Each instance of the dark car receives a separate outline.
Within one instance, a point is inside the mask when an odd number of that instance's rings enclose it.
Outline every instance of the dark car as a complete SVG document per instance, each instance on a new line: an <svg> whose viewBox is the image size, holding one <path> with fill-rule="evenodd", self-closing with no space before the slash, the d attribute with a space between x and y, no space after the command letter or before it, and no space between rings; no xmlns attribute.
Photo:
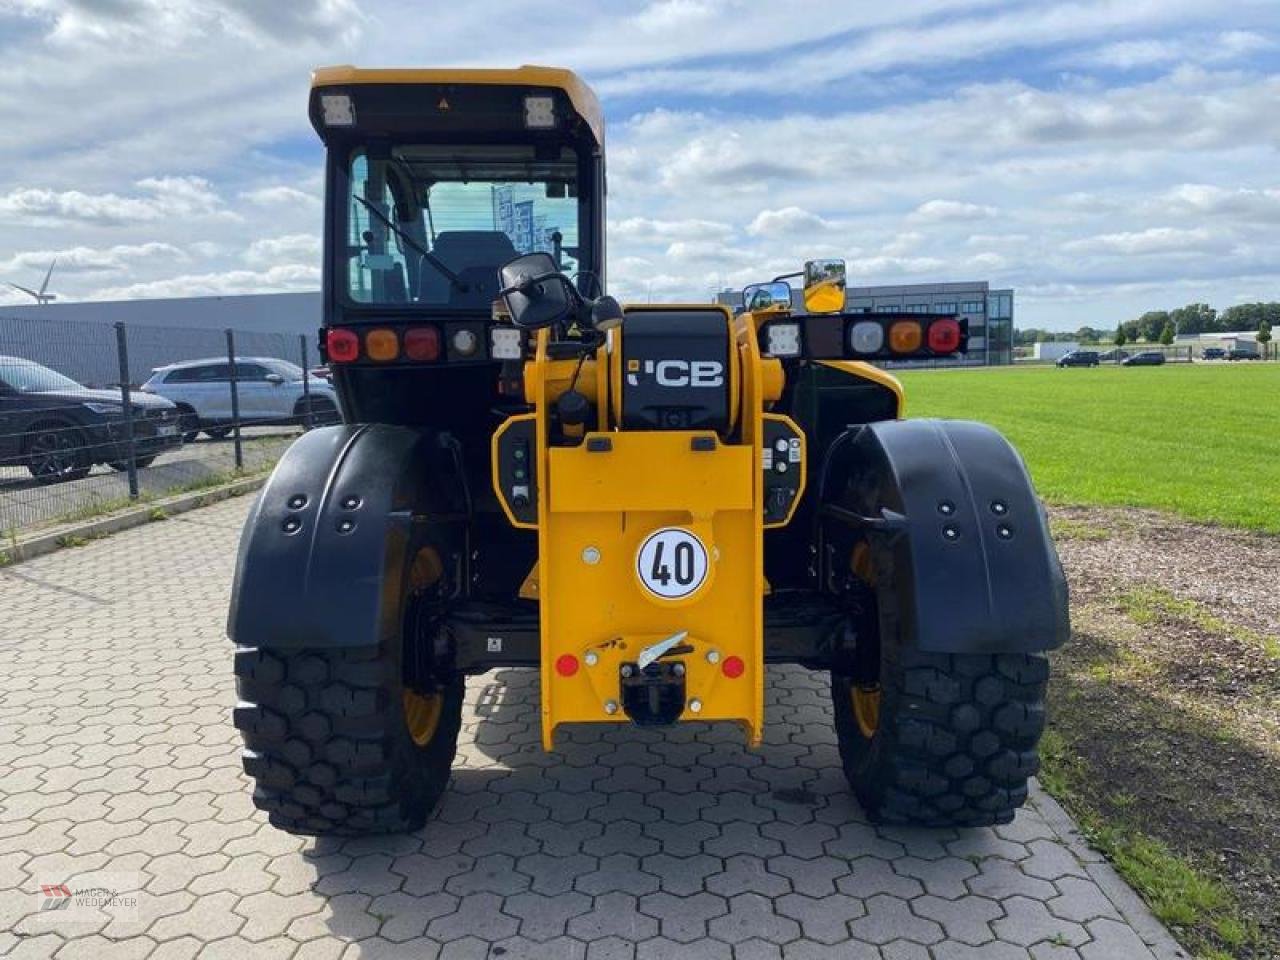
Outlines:
<svg viewBox="0 0 1280 960"><path fill-rule="evenodd" d="M1201 357L1202 360L1221 360L1227 358L1227 352L1224 348L1218 347L1209 347L1202 350Z"/></svg>
<svg viewBox="0 0 1280 960"><path fill-rule="evenodd" d="M1118 363L1126 359L1130 356L1129 352L1117 347L1098 355L1101 362Z"/></svg>
<svg viewBox="0 0 1280 960"><path fill-rule="evenodd" d="M1261 360L1261 354L1257 351L1249 348L1239 347L1234 347L1226 352L1226 359L1230 361L1243 360Z"/></svg>
<svg viewBox="0 0 1280 960"><path fill-rule="evenodd" d="M26 359L0 356L0 465L26 467L39 483L52 483L85 477L95 464L105 463L118 470L127 469L128 445L121 395L119 389L90 389L46 367ZM170 401L138 392L130 392L137 466L146 467L161 453L182 444L177 408Z"/></svg>
<svg viewBox="0 0 1280 960"><path fill-rule="evenodd" d="M1060 367L1077 366L1093 367L1099 364L1099 354L1095 351L1074 350L1059 358L1056 362L1056 366Z"/></svg>
<svg viewBox="0 0 1280 960"><path fill-rule="evenodd" d="M1155 351L1145 351L1133 355L1123 360L1121 365L1128 366L1163 365L1166 361L1165 355L1161 352Z"/></svg>

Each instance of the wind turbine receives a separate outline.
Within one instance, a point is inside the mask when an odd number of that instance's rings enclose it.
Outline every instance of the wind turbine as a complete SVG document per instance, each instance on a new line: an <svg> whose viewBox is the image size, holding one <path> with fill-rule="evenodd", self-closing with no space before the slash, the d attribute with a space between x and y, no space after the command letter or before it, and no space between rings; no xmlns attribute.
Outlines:
<svg viewBox="0 0 1280 960"><path fill-rule="evenodd" d="M56 263L56 256L51 263L39 291L32 290L26 287L9 282L9 286L32 297L37 304L44 305L56 299L56 294L48 293L47 289L52 272Z"/></svg>

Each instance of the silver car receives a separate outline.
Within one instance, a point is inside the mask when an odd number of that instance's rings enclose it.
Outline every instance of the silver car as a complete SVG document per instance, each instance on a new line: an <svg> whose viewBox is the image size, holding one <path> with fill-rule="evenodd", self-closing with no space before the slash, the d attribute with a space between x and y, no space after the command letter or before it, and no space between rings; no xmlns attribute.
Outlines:
<svg viewBox="0 0 1280 960"><path fill-rule="evenodd" d="M271 357L244 357L236 359L236 390L241 425L309 423L313 425L338 422L340 418L337 396L330 382L305 372L297 364ZM141 387L143 391L169 399L179 408L184 436L190 442L201 430L214 439L224 438L234 426L230 362L224 357L180 362L157 368Z"/></svg>

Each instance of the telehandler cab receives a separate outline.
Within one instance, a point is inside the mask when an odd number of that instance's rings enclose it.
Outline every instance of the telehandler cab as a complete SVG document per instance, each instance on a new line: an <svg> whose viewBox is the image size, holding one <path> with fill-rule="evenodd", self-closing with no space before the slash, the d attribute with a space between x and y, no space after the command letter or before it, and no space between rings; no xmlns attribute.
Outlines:
<svg viewBox="0 0 1280 960"><path fill-rule="evenodd" d="M735 721L751 746L761 741L767 663L792 663L830 672L834 719L845 772L867 814L880 821L954 826L1007 822L1025 799L1044 719L1045 653L1068 635L1066 586L1042 511L1019 455L995 431L973 422L902 420L903 390L875 361L960 356L967 347L966 321L951 315L844 313L844 263L830 260L806 264L801 312L784 278L746 288L742 313L708 303L621 306L605 295L604 121L594 94L568 70L375 70L335 67L314 74L309 116L327 148L322 350L342 402L345 424L310 431L291 446L257 499L241 540L229 618L239 698L235 713L256 803L279 829L314 835L414 830L422 825L446 787L461 722L464 676L504 666L540 669L543 747L565 723Z"/></svg>

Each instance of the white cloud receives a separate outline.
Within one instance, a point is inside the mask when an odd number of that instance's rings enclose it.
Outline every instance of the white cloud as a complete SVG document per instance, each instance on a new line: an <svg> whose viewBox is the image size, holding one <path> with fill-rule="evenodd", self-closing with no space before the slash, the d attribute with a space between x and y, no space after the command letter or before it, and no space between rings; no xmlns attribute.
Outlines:
<svg viewBox="0 0 1280 960"><path fill-rule="evenodd" d="M1068 253L1088 254L1107 253L1127 255L1172 254L1188 255L1224 249L1224 239L1204 228L1184 229L1165 227L1153 227L1141 231L1112 233L1092 236L1064 243L1062 249Z"/></svg>
<svg viewBox="0 0 1280 960"><path fill-rule="evenodd" d="M239 219L236 214L226 208L207 180L199 177L145 177L134 184L137 192L129 196L112 193L90 194L77 190L52 190L44 188L17 188L0 197L0 220L41 225L65 225L79 222L113 225L173 219Z"/></svg>
<svg viewBox="0 0 1280 960"><path fill-rule="evenodd" d="M911 214L912 219L924 222L967 221L993 218L997 216L999 211L994 206L941 199L933 199L920 204Z"/></svg>
<svg viewBox="0 0 1280 960"><path fill-rule="evenodd" d="M91 299L116 300L202 296L222 296L238 294L300 291L317 289L320 281L319 265L287 264L260 271L238 270L201 274L188 274L120 286L101 288L92 292Z"/></svg>
<svg viewBox="0 0 1280 960"><path fill-rule="evenodd" d="M1232 62L1275 47L1274 42L1260 33L1244 30L1232 30L1213 35L1159 39L1126 40L1108 44L1069 59L1078 64L1128 70L1180 62L1215 64Z"/></svg>
<svg viewBox="0 0 1280 960"><path fill-rule="evenodd" d="M6 261L0 262L0 272L7 273L22 270L37 270L44 273L56 259L55 275L59 278L65 273L118 273L133 269L141 263L178 262L189 260L188 255L172 244L156 242L134 245L116 245L105 249L80 246L55 250L24 251L15 254Z"/></svg>
<svg viewBox="0 0 1280 960"><path fill-rule="evenodd" d="M242 192L239 196L250 204L260 207L295 206L311 209L319 208L322 198L317 194L303 191L288 185L276 185Z"/></svg>
<svg viewBox="0 0 1280 960"><path fill-rule="evenodd" d="M827 231L833 228L832 222L816 214L796 206L790 206L775 210L763 210L753 218L746 228L748 234L754 236L768 236L778 234L792 235Z"/></svg>
<svg viewBox="0 0 1280 960"><path fill-rule="evenodd" d="M321 255L321 238L314 234L293 234L272 238L265 238L254 241L244 254L244 260L252 264L267 265L280 261L293 262L298 261L317 265Z"/></svg>
<svg viewBox="0 0 1280 960"><path fill-rule="evenodd" d="M1211 184L1182 184L1163 195L1155 204L1158 209L1195 216L1223 217L1262 223L1280 223L1280 187L1258 189L1243 187L1231 189Z"/></svg>
<svg viewBox="0 0 1280 960"><path fill-rule="evenodd" d="M726 223L702 219L683 219L663 220L637 216L609 222L608 227L609 235L629 239L723 239L732 234L732 228Z"/></svg>
<svg viewBox="0 0 1280 960"><path fill-rule="evenodd" d="M499 0L433 6L431 32L404 30L422 17L420 0L307 0L286 4L236 0L0 0L0 51L6 70L0 105L10 137L0 138L0 266L29 277L35 252L82 250L54 275L63 298L313 288L317 283L322 156L305 116L307 72L326 61L514 66L530 58L574 66L603 93L609 120L609 280L618 296L703 298L723 283L738 285L794 270L809 256L844 256L858 282L970 279L994 274L1020 291L1020 323L1076 322L1081 301L1111 324L1142 297L1193 295L1201 299L1280 287L1276 146L1280 141L1280 70L1269 52L1277 37L1273 0L1128 0L900 0L892 5L815 0L804 8L742 0L621 0L522 18L518 32L491 29L525 9Z"/></svg>

